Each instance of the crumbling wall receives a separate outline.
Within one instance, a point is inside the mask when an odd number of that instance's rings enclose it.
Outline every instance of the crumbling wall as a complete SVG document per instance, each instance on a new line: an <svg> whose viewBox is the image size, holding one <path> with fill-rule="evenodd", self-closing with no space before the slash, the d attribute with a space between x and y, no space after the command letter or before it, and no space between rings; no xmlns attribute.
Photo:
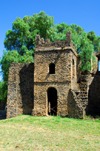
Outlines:
<svg viewBox="0 0 100 151"><path fill-rule="evenodd" d="M67 108L67 98L68 92L71 87L71 64L72 52L71 48L67 49L66 47L65 49L59 48L54 48L54 49L51 47L47 48L40 48L35 51L35 59L34 68L35 66L34 75L34 108L32 114L33 115L47 115L48 113L48 105L47 90L52 87L53 89L54 87L57 91L57 115L63 116L67 116L68 113ZM50 74L49 71L49 66L52 62L55 66L55 72L54 74Z"/></svg>
<svg viewBox="0 0 100 151"><path fill-rule="evenodd" d="M10 68L9 70L8 87L7 104L7 118L13 117L17 115L24 114L31 114L33 106L33 87L34 83L33 79L34 75L34 64L32 63L30 64L26 63L28 64L22 63L12 63Z"/></svg>
<svg viewBox="0 0 100 151"><path fill-rule="evenodd" d="M57 115L62 116L67 116L68 114L68 109L67 105L68 101L68 94L70 87L71 89L72 78L76 80L77 83L77 67L76 69L77 63L77 58L78 56L75 50L75 46L71 41L71 33L72 32L68 31L66 37L66 41L63 41L57 40L54 42L50 43L50 40L46 39L44 42L43 38L42 40L38 34L35 38L36 49L35 50L35 57L34 68L35 66L34 75L34 108L32 114L33 115L47 115L48 113L48 103L47 92L48 88L55 88L57 92ZM50 74L49 70L49 66L52 62L55 66L55 72L54 74Z"/></svg>
<svg viewBox="0 0 100 151"><path fill-rule="evenodd" d="M75 92L70 89L68 95L68 105L67 103L68 107L68 117L77 118L83 118L83 112L79 106L78 107L77 97L75 93Z"/></svg>
<svg viewBox="0 0 100 151"><path fill-rule="evenodd" d="M50 43L50 40L46 39L45 42L38 34L35 38L36 49L35 50L35 54L34 58L35 62L34 64L22 64L12 63L12 64L9 70L8 88L7 105L7 118L22 114L43 115L48 115L48 93L47 93L49 88L53 88L56 89L57 93L57 115L62 116L67 116L77 118L83 118L86 113L85 113L88 108L87 105L89 106L88 101L88 93L89 86L91 82L87 82L86 77L84 79L79 72L79 69L80 59L78 55L75 50L75 46L71 41L71 33L69 30L66 37L66 41L63 41L57 40L54 42ZM50 64L53 64L55 68L55 71L52 75L50 72ZM92 93L93 86L91 85L92 88L90 92L91 99L92 97Z"/></svg>
<svg viewBox="0 0 100 151"><path fill-rule="evenodd" d="M69 91L68 98L68 115L69 117L78 118L82 118L86 115L88 103L88 90L87 92L88 88L88 83L87 81L89 77L88 75L81 75L80 83L78 83L79 88L75 90L74 88L74 90L70 89ZM77 83L76 84L77 86ZM75 86L74 87L75 89Z"/></svg>

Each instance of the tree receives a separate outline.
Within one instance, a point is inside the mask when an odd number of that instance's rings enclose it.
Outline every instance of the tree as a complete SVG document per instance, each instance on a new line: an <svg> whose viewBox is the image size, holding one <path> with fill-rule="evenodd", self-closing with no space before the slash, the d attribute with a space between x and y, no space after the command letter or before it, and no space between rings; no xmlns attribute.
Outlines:
<svg viewBox="0 0 100 151"><path fill-rule="evenodd" d="M85 47L81 48L81 54L80 52L81 58L81 71L87 74L91 69L91 60L93 53L94 49L93 48L92 41L91 43L88 39L87 42L84 38L82 41L82 43L84 46Z"/></svg>
<svg viewBox="0 0 100 151"><path fill-rule="evenodd" d="M66 23L62 23L55 25L54 24L54 20L52 16L46 15L44 11L43 11L38 14L34 14L33 16L26 16L22 19L18 17L13 23L12 26L12 30L8 30L6 33L6 37L4 41L4 46L5 44L6 49L12 51L12 50L16 50L20 53L19 54L23 55L24 52L23 47L24 46L29 50L33 50L33 54L32 54L34 57L35 43L35 37L37 33L39 33L41 38L45 38L43 39L49 38L51 42L55 41L56 39L65 40L66 40L66 33L69 29L71 31L72 35L72 41L75 45L76 50L79 54L81 52L81 48L85 47L84 42L82 45L82 39L89 40L91 41L93 46L94 46L94 51L96 51L100 50L100 37L97 37L94 32L90 32L86 33L82 27L78 26L75 24L67 25Z"/></svg>
<svg viewBox="0 0 100 151"><path fill-rule="evenodd" d="M35 46L35 37L38 32L42 38L48 38L48 34L47 34L49 31L51 26L52 27L54 23L53 17L51 17L45 14L45 12L43 12L43 11L38 14L34 14L33 16L26 16L22 19L18 17L13 23L12 26L12 30L8 30L6 33L6 37L4 41L4 44L6 49L12 51L12 50L16 50L20 53L18 54L24 55L22 54L26 52L23 51L23 46L27 46L26 47L29 51L30 49L34 51L33 52L34 54Z"/></svg>
<svg viewBox="0 0 100 151"><path fill-rule="evenodd" d="M66 32L70 30L71 32L72 41L75 45L75 48L78 54L80 54L81 58L81 71L86 73L90 71L91 67L91 63L90 63L93 51L97 51L100 50L100 37L97 37L93 31L86 33L82 27L78 26L75 24L67 25L66 23L62 23L55 25L54 26L54 21L53 17L50 16L44 13L46 12L42 11L38 14L34 14L33 16L26 16L22 19L18 17L12 24L12 30L8 30L6 33L6 37L4 41L4 44L7 51L5 51L0 63L2 67L3 76L4 82L3 84L6 92L7 89L8 73L11 62L33 62L33 59L35 47L35 35L36 37L37 33L41 35L39 36L45 40L47 38L49 38L51 42L53 42L57 39L60 39L61 41L66 40Z"/></svg>
<svg viewBox="0 0 100 151"><path fill-rule="evenodd" d="M87 37L92 43L94 47L94 51L99 51L100 49L100 37L97 37L93 31L91 31L87 33Z"/></svg>

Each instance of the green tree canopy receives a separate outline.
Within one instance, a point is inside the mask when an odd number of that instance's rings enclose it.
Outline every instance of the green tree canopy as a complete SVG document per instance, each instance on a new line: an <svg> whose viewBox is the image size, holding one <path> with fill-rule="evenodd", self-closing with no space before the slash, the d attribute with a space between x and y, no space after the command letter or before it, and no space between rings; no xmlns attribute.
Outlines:
<svg viewBox="0 0 100 151"><path fill-rule="evenodd" d="M92 31L91 31L87 33L87 37L92 43L94 47L94 51L99 51L100 49L100 37L96 36L94 32Z"/></svg>
<svg viewBox="0 0 100 151"><path fill-rule="evenodd" d="M37 33L39 33L41 37L45 38L47 37L47 33L49 32L50 27L52 27L54 23L53 17L51 17L45 14L45 11L44 13L43 11L38 14L34 14L33 16L26 16L22 19L18 17L13 23L12 26L12 30L8 30L6 33L6 37L4 41L4 44L6 49L12 51L12 50L16 50L20 53L19 54L23 55L23 53L25 53L23 49L23 46L26 46L28 50L32 49L34 53L35 45L35 37Z"/></svg>
<svg viewBox="0 0 100 151"><path fill-rule="evenodd" d="M66 33L69 29L71 31L72 35L72 41L75 45L76 50L79 54L81 51L81 47L84 47L84 42L82 45L82 40L84 39L87 41L88 38L92 43L94 47L94 51L96 51L100 50L100 37L97 37L93 31L86 33L83 28L75 24L68 25L65 23L60 23L56 25L55 26L53 17L50 16L44 13L46 12L43 11L38 14L34 14L33 16L26 16L22 19L18 17L12 24L12 30L8 30L6 33L6 37L4 41L5 48L8 50L12 51L13 50L17 50L22 56L24 52L23 47L24 46L29 50L33 50L33 54L34 54L35 46L35 37L37 33L39 33L41 38L45 38L43 39L49 38L51 42L55 41L56 39L65 40L66 40Z"/></svg>
<svg viewBox="0 0 100 151"><path fill-rule="evenodd" d="M55 26L53 17L50 16L44 13L46 12L42 11L38 14L33 14L33 16L26 16L22 19L18 17L12 24L12 29L8 30L6 33L6 37L4 41L4 45L7 51L5 51L2 58L0 63L1 63L4 81L2 88L5 89L5 95L7 91L7 89L8 73L11 62L33 62L34 53L35 47L35 37L38 33L39 34L41 38L48 39L50 39L51 42L53 42L57 39L60 39L61 41L66 40L66 32L70 30L71 31L71 35L72 41L75 45L75 48L78 54L80 54L81 58L81 71L84 72L89 72L91 69L91 61L92 53L95 51L99 51L100 49L100 37L97 37L93 31L86 33L83 28L75 24L67 25L69 24L64 23L60 23L56 25Z"/></svg>

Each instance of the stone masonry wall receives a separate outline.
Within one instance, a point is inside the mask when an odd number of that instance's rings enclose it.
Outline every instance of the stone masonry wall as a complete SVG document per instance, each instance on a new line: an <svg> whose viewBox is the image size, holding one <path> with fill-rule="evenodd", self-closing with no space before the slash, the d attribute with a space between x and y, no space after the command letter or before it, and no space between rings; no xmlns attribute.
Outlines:
<svg viewBox="0 0 100 151"><path fill-rule="evenodd" d="M33 88L34 80L33 82L34 68L34 64L32 63L30 64L26 63L28 64L20 63L12 63L10 68L9 70L8 87L7 104L7 118L13 117L17 115L24 114L31 114L33 106Z"/></svg>
<svg viewBox="0 0 100 151"><path fill-rule="evenodd" d="M81 75L79 68L81 62L79 57L75 50L75 45L71 41L71 33L69 30L66 35L66 40L64 41L57 40L51 43L49 39L45 40L41 39L39 35L36 35L35 40L35 55L34 57L35 63L28 64L20 63L12 63L9 72L8 86L7 105L7 118L22 114L43 115L48 115L48 111L50 108L49 104L53 102L52 100L50 103L51 96L50 98L48 94L48 90L52 90L57 95L54 95L56 99L57 111L56 115L63 116L67 116L77 118L83 118L85 114L96 114L100 115L100 74L99 70L96 74L97 64L95 64L96 67L94 71L94 65L92 64L91 75ZM55 73L51 74L49 70L51 64L53 64L55 68ZM100 61L100 52L98 52L96 56L97 56ZM51 91L49 91L52 95Z"/></svg>
<svg viewBox="0 0 100 151"><path fill-rule="evenodd" d="M35 60L34 67L35 65L34 78L34 82L62 82L71 81L71 58L72 56L70 48L69 50L64 50L60 51L59 49L57 52L57 50L42 52L35 52ZM55 74L49 74L49 67L50 63L54 63L55 65Z"/></svg>
<svg viewBox="0 0 100 151"><path fill-rule="evenodd" d="M66 41L61 41L57 40L51 44L49 39L44 40L39 38L41 37L38 34L35 38L36 49L35 50L35 54L34 58L35 62L34 64L22 64L12 63L12 64L9 71L8 87L7 106L7 118L22 114L43 115L48 115L50 107L49 104L54 105L51 100L51 102L50 103L51 96L50 98L50 94L54 94L50 91L50 89L54 92L55 92L54 98L56 98L57 114L55 115L63 116L67 116L77 118L83 118L84 112L86 108L87 104L87 87L85 83L83 82L77 83L78 80L79 82L80 76L77 72L78 72L78 64L80 63L80 59L78 55L75 50L75 46L71 41L71 33L72 32L68 31L66 37ZM53 64L55 72L54 73L50 73L50 65ZM52 100L55 100L52 97ZM50 92L49 96L48 92Z"/></svg>
<svg viewBox="0 0 100 151"><path fill-rule="evenodd" d="M56 89L57 91L57 115L63 116L67 116L68 114L68 96L69 90L71 87L71 81L73 74L75 76L73 77L77 82L77 71L76 73L77 56L78 56L76 52L75 53L75 48L73 44L72 44L70 40L68 41L71 37L67 35L67 37L66 41L60 41L58 40L54 43L47 42L43 42L38 36L39 39L37 39L37 44L35 52L35 60L34 83L34 108L32 114L35 115L47 115L48 113L48 98L47 93L48 89L52 87ZM49 71L49 67L50 63L54 63L55 65L55 74L50 74ZM74 59L74 63L72 66L72 62Z"/></svg>
<svg viewBox="0 0 100 151"><path fill-rule="evenodd" d="M78 118L83 118L86 114L88 102L88 97L87 90L86 85L87 87L86 83L81 82L80 85L80 91L79 92L75 92L75 90L71 90L71 88L68 95L68 115L69 117Z"/></svg>
<svg viewBox="0 0 100 151"><path fill-rule="evenodd" d="M62 116L67 116L68 114L67 100L68 92L71 86L71 83L69 82L62 83L58 82L51 83L47 82L43 83L45 82L41 83L35 83L34 88L34 108L32 114L33 115L48 115L48 97L47 92L48 88L51 88L52 87L56 89L57 91L57 115Z"/></svg>
<svg viewBox="0 0 100 151"><path fill-rule="evenodd" d="M81 105L81 101L80 99L80 103L77 99L76 93L72 90L70 88L68 95L68 105L67 103L68 107L68 117L77 118L83 118L83 111L80 106Z"/></svg>
<svg viewBox="0 0 100 151"><path fill-rule="evenodd" d="M71 87L71 81L73 77L77 82L77 74L76 70L77 58L78 56L76 52L75 51L75 47L73 43L71 43L71 33L69 32L67 32L66 41L64 41L56 40L55 42L51 43L50 42L48 39L44 41L42 38L41 40L39 35L36 36L35 41L36 45L35 54L34 68L35 66L34 75L34 108L32 112L32 115L47 115L48 113L48 97L47 93L49 88L55 88L57 91L57 115L63 116L67 116L68 114L68 105L67 107L68 101L68 94L69 90ZM49 70L49 66L52 62L55 66L55 72L54 74L50 74ZM73 64L71 63L74 62Z"/></svg>

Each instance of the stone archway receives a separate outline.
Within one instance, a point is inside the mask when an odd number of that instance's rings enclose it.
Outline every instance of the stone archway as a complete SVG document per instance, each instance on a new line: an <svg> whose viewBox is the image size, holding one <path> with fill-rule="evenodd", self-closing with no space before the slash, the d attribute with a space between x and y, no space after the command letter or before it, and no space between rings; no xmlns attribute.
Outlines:
<svg viewBox="0 0 100 151"><path fill-rule="evenodd" d="M55 88L51 87L52 88L48 88L47 94L48 98L48 115L57 115L57 90Z"/></svg>

